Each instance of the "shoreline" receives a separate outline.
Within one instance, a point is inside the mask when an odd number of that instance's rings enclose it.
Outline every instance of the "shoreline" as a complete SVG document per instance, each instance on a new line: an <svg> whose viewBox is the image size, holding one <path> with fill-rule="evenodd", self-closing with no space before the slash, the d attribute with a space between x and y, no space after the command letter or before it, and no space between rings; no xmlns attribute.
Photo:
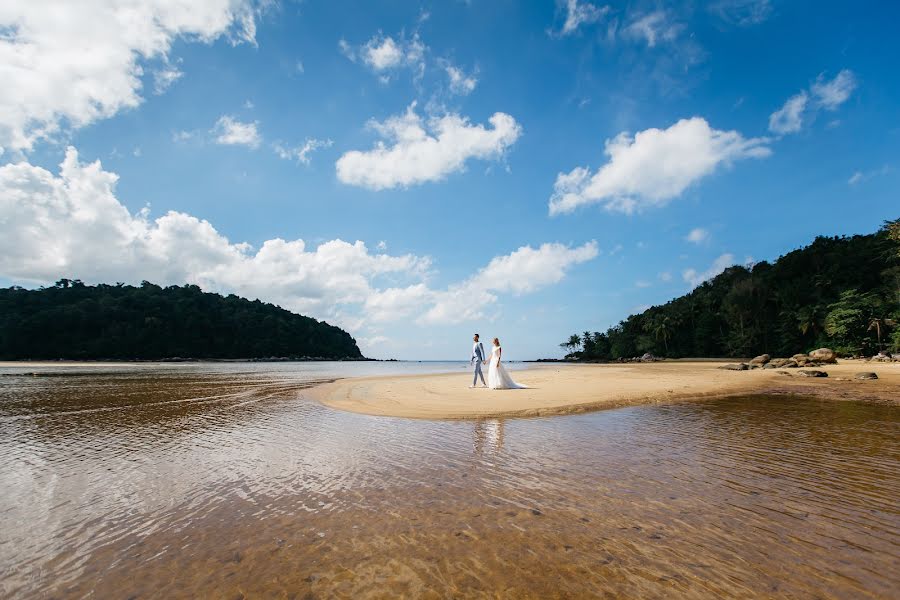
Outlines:
<svg viewBox="0 0 900 600"><path fill-rule="evenodd" d="M758 369L750 371L730 371L718 368L726 362L695 361L616 364L544 364L510 372L514 378L530 389L512 390L493 390L468 387L472 372L443 374L345 378L316 386L304 392L306 396L330 408L366 415L426 419L449 420L492 418L523 418L573 414L643 404L661 404L748 395L793 395L835 400L861 401L900 406L900 364L845 360L816 369L829 373L825 378L799 376L800 369ZM878 380L854 380L854 374L861 372L876 372Z"/></svg>

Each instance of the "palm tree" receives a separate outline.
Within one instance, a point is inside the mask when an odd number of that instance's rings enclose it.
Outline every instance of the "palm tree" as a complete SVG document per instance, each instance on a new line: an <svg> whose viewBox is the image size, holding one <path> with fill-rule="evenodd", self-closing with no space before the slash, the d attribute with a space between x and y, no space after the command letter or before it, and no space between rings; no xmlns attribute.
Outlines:
<svg viewBox="0 0 900 600"><path fill-rule="evenodd" d="M876 330L878 342L879 350L883 350L882 337L882 327L891 327L895 325L895 320L888 318L884 318L870 317L867 331Z"/></svg>
<svg viewBox="0 0 900 600"><path fill-rule="evenodd" d="M675 325L674 320L668 316L657 315L651 322L646 325L644 330L654 334L657 340L662 339L664 345L665 353L668 354L668 348L667 343L668 339L671 339L673 326Z"/></svg>
<svg viewBox="0 0 900 600"><path fill-rule="evenodd" d="M567 342L560 344L561 347L567 349L571 352L580 346L582 342L581 338L576 334L572 334Z"/></svg>

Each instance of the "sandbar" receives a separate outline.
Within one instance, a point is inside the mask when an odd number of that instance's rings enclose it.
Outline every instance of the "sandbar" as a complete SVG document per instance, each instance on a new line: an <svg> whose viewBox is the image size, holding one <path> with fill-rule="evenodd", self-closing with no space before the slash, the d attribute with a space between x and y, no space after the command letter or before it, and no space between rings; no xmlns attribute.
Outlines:
<svg viewBox="0 0 900 600"><path fill-rule="evenodd" d="M602 364L547 364L511 371L514 379L530 389L496 390L470 387L471 371L461 369L459 373L424 375L365 377L342 379L305 390L305 394L326 406L346 411L371 415L428 419L467 419L509 417L534 417L569 414L639 404L666 403L751 394L780 394L812 396L840 400L856 400L900 405L900 363L882 363L848 360L817 368L828 373L828 378L801 377L796 369L757 369L750 371L732 371L720 369L724 362L679 360L648 363ZM854 380L854 374L865 371L878 373L878 380Z"/></svg>

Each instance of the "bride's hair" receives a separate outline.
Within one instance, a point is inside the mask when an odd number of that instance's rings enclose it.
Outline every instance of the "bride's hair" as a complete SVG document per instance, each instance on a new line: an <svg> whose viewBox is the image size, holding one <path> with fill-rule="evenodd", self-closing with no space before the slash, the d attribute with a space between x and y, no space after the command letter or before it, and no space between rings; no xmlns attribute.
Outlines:
<svg viewBox="0 0 900 600"><path fill-rule="evenodd" d="M499 339L495 337L493 340L493 344L499 346L500 344L500 343Z"/></svg>

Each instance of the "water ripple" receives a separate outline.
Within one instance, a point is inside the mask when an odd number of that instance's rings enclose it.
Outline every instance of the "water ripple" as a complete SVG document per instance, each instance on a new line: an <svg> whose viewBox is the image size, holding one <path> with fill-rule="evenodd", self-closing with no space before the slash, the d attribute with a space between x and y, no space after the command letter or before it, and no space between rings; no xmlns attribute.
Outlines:
<svg viewBox="0 0 900 600"><path fill-rule="evenodd" d="M758 397L632 408L546 419L428 422L338 413L303 398L308 386L346 374L425 369L429 366L230 364L96 369L88 375L54 368L37 377L12 370L0 385L0 596L12 598L137 596L154 598L256 596L307 594L349 598L399 595L545 597L585 596L683 598L754 597L888 598L900 591L900 506L900 420L895 408L789 397Z"/></svg>

